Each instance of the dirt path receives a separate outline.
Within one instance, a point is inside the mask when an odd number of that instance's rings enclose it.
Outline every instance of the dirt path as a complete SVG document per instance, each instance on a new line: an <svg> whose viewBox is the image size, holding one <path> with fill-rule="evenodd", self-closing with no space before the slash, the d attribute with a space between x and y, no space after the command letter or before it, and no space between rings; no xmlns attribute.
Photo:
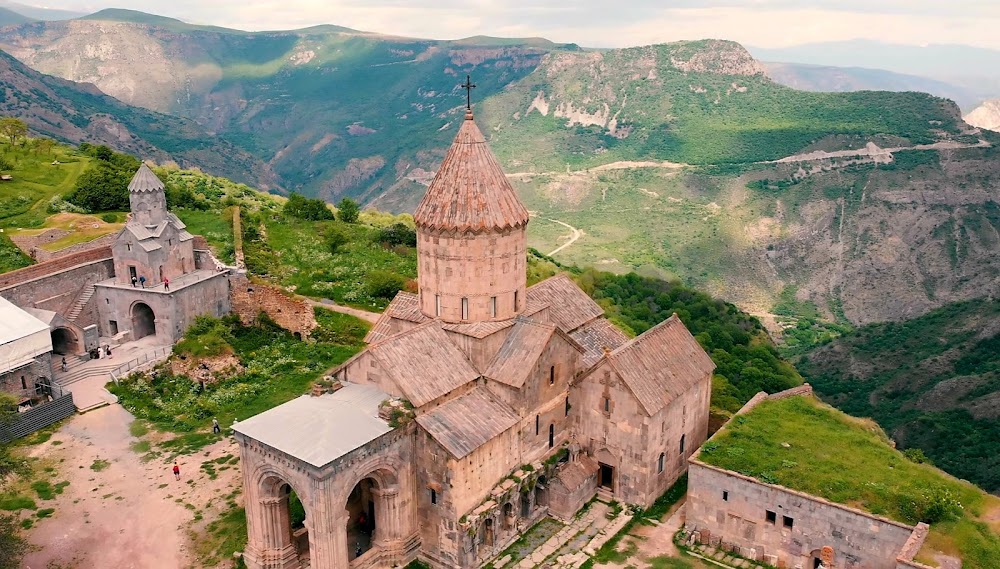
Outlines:
<svg viewBox="0 0 1000 569"><path fill-rule="evenodd" d="M371 323L376 323L382 314L371 312L330 302L322 302L306 298L305 300L313 306L353 316Z"/></svg>
<svg viewBox="0 0 1000 569"><path fill-rule="evenodd" d="M905 150L937 150L970 148L991 147L990 143L980 139L978 143L974 144L961 143L952 141L943 141L929 144L900 147L881 148L871 143L864 148L835 151L821 151L821 150L798 154L771 161L765 161L759 163L780 163L812 161L846 157L869 157L882 156Z"/></svg>
<svg viewBox="0 0 1000 569"><path fill-rule="evenodd" d="M200 467L202 462L228 454L238 454L235 443L227 437L193 455L179 458L182 480L176 481L162 458L145 463L129 446L138 441L128 433L133 416L118 404L71 418L48 442L33 448L32 453L55 463L56 473L52 483L66 479L70 484L55 500L40 502L40 507L53 507L56 513L50 518L39 520L28 533L29 540L41 549L26 556L22 566L27 569L40 569L49 566L127 568L170 567L190 567L196 563L188 536L188 526L199 512L208 520L214 517L207 504L239 483L237 465L218 473L212 481ZM107 462L107 466L100 470L98 460Z"/></svg>
<svg viewBox="0 0 1000 569"><path fill-rule="evenodd" d="M570 238L567 242L561 245L549 253L548 256L551 257L567 248L584 235L584 232L564 222L555 219L545 218L549 221L563 226L567 228L571 231Z"/></svg>

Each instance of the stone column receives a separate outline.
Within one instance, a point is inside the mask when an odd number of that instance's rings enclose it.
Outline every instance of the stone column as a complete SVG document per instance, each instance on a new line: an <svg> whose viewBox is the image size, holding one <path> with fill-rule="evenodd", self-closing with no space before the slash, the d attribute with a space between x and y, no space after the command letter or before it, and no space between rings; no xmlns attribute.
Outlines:
<svg viewBox="0 0 1000 569"><path fill-rule="evenodd" d="M382 560L390 566L401 561L403 552L404 524L402 508L400 504L398 485L391 485L384 488L372 488L371 491L376 500L376 526L373 541L383 551Z"/></svg>
<svg viewBox="0 0 1000 569"><path fill-rule="evenodd" d="M315 515L311 518L314 522L309 526L310 560L311 566L317 568L347 568L349 564L347 536L347 528L349 517L347 510L343 510L339 516L335 514L330 516Z"/></svg>
<svg viewBox="0 0 1000 569"><path fill-rule="evenodd" d="M257 499L255 507L250 507L251 501L247 501L249 543L244 554L246 563L249 569L293 569L299 567L296 549L292 543L287 498L281 497L270 497Z"/></svg>

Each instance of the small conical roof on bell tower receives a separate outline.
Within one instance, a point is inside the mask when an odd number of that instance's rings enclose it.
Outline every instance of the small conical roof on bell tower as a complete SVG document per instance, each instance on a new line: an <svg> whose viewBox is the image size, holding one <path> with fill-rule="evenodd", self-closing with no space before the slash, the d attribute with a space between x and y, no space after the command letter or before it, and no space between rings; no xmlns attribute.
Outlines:
<svg viewBox="0 0 1000 569"><path fill-rule="evenodd" d="M164 184L146 164L142 163L140 167L131 180L128 186L128 190L133 193L138 192L147 192L160 191L164 190Z"/></svg>
<svg viewBox="0 0 1000 569"><path fill-rule="evenodd" d="M469 232L499 231L524 226L528 221L529 215L503 171L498 161L488 147L482 133L476 125L471 111L467 111L461 126L438 171L414 214L414 221L418 227L434 230Z"/></svg>

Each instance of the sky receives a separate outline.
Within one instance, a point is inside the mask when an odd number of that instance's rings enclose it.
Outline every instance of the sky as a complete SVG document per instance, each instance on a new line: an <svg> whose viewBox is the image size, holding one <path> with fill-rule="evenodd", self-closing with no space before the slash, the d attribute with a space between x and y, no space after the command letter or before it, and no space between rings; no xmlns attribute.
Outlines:
<svg viewBox="0 0 1000 569"><path fill-rule="evenodd" d="M337 24L361 30L423 38L450 39L479 35L510 37L544 37L560 43L575 43L589 47L622 47L686 39L723 38L758 47L784 47L815 42L864 39L915 45L949 43L1000 49L1000 0L702 0L220 0L20 0L24 3L90 13L108 7L123 7L178 18L188 22L251 30L300 28L320 24Z"/></svg>

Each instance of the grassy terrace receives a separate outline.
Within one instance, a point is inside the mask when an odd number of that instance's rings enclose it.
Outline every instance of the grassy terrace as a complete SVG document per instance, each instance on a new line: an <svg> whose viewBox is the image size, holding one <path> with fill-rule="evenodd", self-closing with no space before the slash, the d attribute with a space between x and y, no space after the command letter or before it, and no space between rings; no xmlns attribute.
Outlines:
<svg viewBox="0 0 1000 569"><path fill-rule="evenodd" d="M750 412L737 417L703 446L699 458L705 463L753 477L761 481L780 485L910 524L924 521L932 524L930 537L917 560L935 566L934 554L938 552L960 557L967 569L995 567L1000 555L1000 500L967 483L955 479L930 465L914 462L890 446L884 432L871 420L854 418L808 397L793 397L787 399L763 402Z"/></svg>

